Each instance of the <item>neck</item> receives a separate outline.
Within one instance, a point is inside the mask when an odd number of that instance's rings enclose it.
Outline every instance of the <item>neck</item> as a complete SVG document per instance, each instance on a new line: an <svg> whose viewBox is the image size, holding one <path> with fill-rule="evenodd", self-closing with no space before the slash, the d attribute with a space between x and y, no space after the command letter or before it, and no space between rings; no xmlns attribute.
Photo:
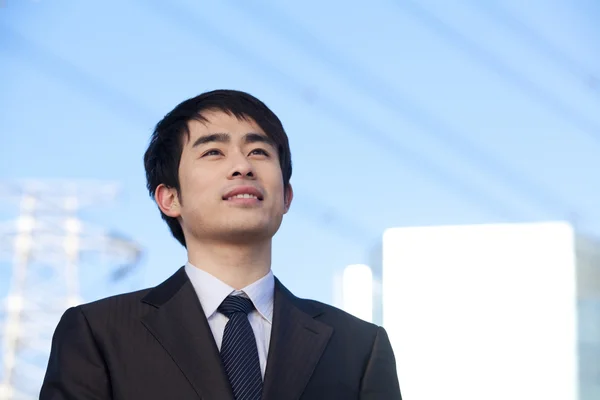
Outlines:
<svg viewBox="0 0 600 400"><path fill-rule="evenodd" d="M270 271L271 265L271 240L258 243L251 243L246 245L223 243L187 243L188 259L192 265L205 271L237 290L239 290L251 284L265 276Z"/></svg>

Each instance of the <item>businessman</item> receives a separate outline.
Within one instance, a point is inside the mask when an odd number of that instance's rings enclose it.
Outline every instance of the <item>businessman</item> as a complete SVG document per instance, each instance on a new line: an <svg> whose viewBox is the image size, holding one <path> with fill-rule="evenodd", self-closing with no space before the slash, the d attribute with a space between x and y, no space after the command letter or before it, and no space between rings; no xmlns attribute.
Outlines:
<svg viewBox="0 0 600 400"><path fill-rule="evenodd" d="M41 400L78 399L152 400L181 399L227 400L348 399L401 400L394 353L385 330L325 304L295 297L271 272L272 240L292 202L292 164L288 138L278 117L261 101L244 92L216 89L180 103L156 125L144 158L148 189L175 238L187 249L187 263L155 288L115 296L67 309L54 332L49 362L40 395Z"/></svg>

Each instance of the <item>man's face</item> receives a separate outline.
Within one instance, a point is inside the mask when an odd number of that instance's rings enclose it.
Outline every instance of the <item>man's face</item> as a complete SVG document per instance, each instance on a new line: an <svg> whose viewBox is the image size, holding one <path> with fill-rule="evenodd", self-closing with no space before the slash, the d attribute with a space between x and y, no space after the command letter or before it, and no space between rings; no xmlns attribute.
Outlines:
<svg viewBox="0 0 600 400"><path fill-rule="evenodd" d="M185 139L179 169L180 197L170 190L172 202L167 198L157 194L157 200L168 210L166 214L179 219L188 242L192 240L209 240L235 242L248 242L270 238L276 233L292 199L291 186L285 193L277 149L262 129L253 120L239 120L235 117L219 111L204 111L203 116L209 121L205 123L193 120L189 122L190 137Z"/></svg>

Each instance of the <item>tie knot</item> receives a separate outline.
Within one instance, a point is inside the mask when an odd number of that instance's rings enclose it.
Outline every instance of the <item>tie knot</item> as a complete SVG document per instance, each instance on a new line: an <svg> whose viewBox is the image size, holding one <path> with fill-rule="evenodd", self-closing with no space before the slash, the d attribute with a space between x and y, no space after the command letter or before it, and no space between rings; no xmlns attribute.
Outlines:
<svg viewBox="0 0 600 400"><path fill-rule="evenodd" d="M235 313L242 313L247 314L255 308L251 300L245 297L229 295L225 299L218 308L218 311L228 317L230 317Z"/></svg>

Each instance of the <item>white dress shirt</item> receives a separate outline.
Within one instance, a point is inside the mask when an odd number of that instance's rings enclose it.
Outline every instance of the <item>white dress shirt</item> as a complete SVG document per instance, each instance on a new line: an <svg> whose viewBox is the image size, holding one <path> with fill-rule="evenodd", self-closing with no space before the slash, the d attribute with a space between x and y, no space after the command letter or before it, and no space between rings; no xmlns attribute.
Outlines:
<svg viewBox="0 0 600 400"><path fill-rule="evenodd" d="M194 266L188 262L185 266L185 270L199 299L218 348L220 350L225 327L228 318L216 310L228 295L239 295L249 298L256 308L247 315L253 330L256 340L262 376L264 380L272 325L274 287L274 276L270 270L267 275L239 291L234 289L210 274Z"/></svg>

